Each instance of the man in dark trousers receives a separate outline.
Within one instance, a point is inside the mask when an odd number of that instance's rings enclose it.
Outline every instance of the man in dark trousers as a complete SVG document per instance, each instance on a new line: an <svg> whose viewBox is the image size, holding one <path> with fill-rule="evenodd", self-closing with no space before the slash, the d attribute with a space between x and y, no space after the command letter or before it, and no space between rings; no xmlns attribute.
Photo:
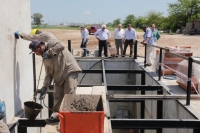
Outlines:
<svg viewBox="0 0 200 133"><path fill-rule="evenodd" d="M128 23L127 28L125 31L124 38L123 43L124 41L124 50L123 55L126 55L126 50L129 44L130 48L130 56L132 56L133 50L133 44L136 39L137 41L136 33L135 29L132 28L130 23L129 25Z"/></svg>
<svg viewBox="0 0 200 133"><path fill-rule="evenodd" d="M101 57L102 51L102 47L104 47L104 53L105 57L109 56L107 54L107 41L111 36L109 31L107 30L105 25L102 25L102 29L97 30L94 34L94 35L97 39L99 42L99 57Z"/></svg>

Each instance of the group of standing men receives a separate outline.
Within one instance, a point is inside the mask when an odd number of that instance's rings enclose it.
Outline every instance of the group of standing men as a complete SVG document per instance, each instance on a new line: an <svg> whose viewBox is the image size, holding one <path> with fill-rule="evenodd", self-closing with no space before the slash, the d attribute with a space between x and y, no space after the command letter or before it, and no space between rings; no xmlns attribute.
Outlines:
<svg viewBox="0 0 200 133"><path fill-rule="evenodd" d="M120 23L116 29L115 28L114 35L115 42L117 53L115 54L119 55L119 48L120 50L120 54L123 56L127 55L126 54L126 50L129 45L130 48L130 56L132 56L133 50L133 46L137 37L135 29L131 27L131 24L128 24L126 30L122 29L122 25ZM142 44L147 46L147 66L149 66L152 64L151 60L154 49L151 45L156 45L156 41L160 38L160 33L155 28L155 24L152 24L150 28L145 25L142 25L141 27L145 33L144 32L143 38L144 36L144 42L143 40ZM101 29L97 30L94 34L94 35L98 41L99 53L99 57L101 57L103 47L104 49L104 56L106 57L108 56L107 51L108 51L107 46L108 48L107 42L111 35L109 31L110 30L107 30L105 25L102 25ZM88 37L87 39L89 33L87 29L85 27L81 27L81 32L82 38L81 49L82 47L84 51L83 58L89 52L86 47L86 46L88 39ZM124 43L124 47L123 45Z"/></svg>

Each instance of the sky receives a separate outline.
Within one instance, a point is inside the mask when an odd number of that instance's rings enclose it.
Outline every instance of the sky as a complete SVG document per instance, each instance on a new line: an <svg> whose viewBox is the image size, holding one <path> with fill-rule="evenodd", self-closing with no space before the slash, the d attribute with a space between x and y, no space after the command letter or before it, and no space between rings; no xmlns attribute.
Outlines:
<svg viewBox="0 0 200 133"><path fill-rule="evenodd" d="M97 0L43 0L32 0L30 1L31 7L31 15L34 13L40 13L43 15L43 19L44 23L53 24L58 24L63 23L67 24L72 23L103 23L105 24L119 18L123 21L125 17L133 13L136 17L141 16L145 16L150 11L154 11L163 13L164 17L168 15L168 3L174 3L178 0Z"/></svg>

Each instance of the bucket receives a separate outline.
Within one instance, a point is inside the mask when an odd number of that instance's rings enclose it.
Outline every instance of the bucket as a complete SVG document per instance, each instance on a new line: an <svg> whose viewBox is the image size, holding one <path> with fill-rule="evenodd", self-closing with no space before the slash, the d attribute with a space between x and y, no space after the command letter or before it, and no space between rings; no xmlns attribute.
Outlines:
<svg viewBox="0 0 200 133"><path fill-rule="evenodd" d="M57 113L60 120L60 133L104 133L104 123L105 113L103 107L103 103L101 95L82 95L66 94L63 100L61 106L63 107L59 108L62 110L58 113ZM80 108L81 111L79 111L79 106L82 106L85 102L86 103L87 108L85 112L84 108ZM83 104L81 103L82 101L83 103ZM73 104L76 103L76 105Z"/></svg>
<svg viewBox="0 0 200 133"><path fill-rule="evenodd" d="M37 116L43 108L43 106L39 104L34 102L28 101L29 102L24 102L25 117L26 118L30 120L35 120Z"/></svg>

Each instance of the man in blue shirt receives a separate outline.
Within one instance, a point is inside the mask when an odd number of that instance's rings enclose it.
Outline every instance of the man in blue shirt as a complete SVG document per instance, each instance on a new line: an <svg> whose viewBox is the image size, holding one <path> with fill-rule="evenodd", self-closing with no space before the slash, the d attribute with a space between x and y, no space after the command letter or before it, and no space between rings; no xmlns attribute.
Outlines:
<svg viewBox="0 0 200 133"><path fill-rule="evenodd" d="M160 37L160 34L158 30L154 28L156 27L155 24L152 24L151 27L151 29L153 33L154 42L156 43L157 39L158 41Z"/></svg>
<svg viewBox="0 0 200 133"><path fill-rule="evenodd" d="M145 44L147 48L146 59L147 63L146 66L151 66L152 64L152 58L154 50L154 47L151 46L156 44L155 43L153 38L153 34L150 28L148 27L147 27L144 23L141 27L145 33L144 34L143 36L144 40L142 43L144 46Z"/></svg>

